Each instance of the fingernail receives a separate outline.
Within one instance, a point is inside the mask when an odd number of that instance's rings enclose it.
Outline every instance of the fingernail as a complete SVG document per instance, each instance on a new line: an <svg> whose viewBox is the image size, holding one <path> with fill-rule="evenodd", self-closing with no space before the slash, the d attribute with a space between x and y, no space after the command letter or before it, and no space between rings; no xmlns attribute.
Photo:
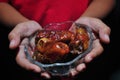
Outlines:
<svg viewBox="0 0 120 80"><path fill-rule="evenodd" d="M41 74L41 76L45 79L50 79L51 77L47 74L43 74L45 73Z"/></svg>
<svg viewBox="0 0 120 80"><path fill-rule="evenodd" d="M104 35L105 38L108 42L109 40L109 36L108 35Z"/></svg>
<svg viewBox="0 0 120 80"><path fill-rule="evenodd" d="M47 77L45 78L50 79L50 76L48 75L45 76Z"/></svg>
<svg viewBox="0 0 120 80"><path fill-rule="evenodd" d="M79 71L83 71L81 70L85 69L85 65L86 64L82 63L81 64L77 66L76 70Z"/></svg>
<svg viewBox="0 0 120 80"><path fill-rule="evenodd" d="M10 47L13 47L15 45L15 41L13 39L10 43Z"/></svg>
<svg viewBox="0 0 120 80"><path fill-rule="evenodd" d="M87 57L87 61L89 62L92 61L92 57L88 56L90 57Z"/></svg>
<svg viewBox="0 0 120 80"><path fill-rule="evenodd" d="M46 75L48 76L41 76L45 79L50 79L50 76Z"/></svg>

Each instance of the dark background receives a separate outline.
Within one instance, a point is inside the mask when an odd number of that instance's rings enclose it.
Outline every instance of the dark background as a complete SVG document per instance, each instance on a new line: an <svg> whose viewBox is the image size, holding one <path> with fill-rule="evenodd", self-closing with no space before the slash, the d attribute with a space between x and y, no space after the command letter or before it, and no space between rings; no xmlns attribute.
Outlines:
<svg viewBox="0 0 120 80"><path fill-rule="evenodd" d="M115 77L120 77L120 58L119 53L120 55L119 46L120 41L119 36L120 29L119 31L120 24L120 0L117 0L115 7L111 13L104 19L103 20L111 29L111 33L110 37L111 41L109 45L103 44L105 50L104 50L103 54L98 57L91 62L92 63L87 64L87 68L84 72L80 73L76 80L120 80L120 78L118 79ZM16 55L14 50L9 50L9 47L8 34L10 31L10 30L4 27L3 24L0 24L0 80L2 79L5 80L9 79L12 80L37 80L34 78L39 78L39 74L36 74L32 72L26 70L17 65L17 63L15 61L15 57Z"/></svg>

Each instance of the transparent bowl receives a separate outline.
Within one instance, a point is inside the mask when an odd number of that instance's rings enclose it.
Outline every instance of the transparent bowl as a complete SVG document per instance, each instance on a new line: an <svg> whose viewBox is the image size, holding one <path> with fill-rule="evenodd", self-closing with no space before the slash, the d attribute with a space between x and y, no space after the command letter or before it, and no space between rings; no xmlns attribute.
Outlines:
<svg viewBox="0 0 120 80"><path fill-rule="evenodd" d="M86 25L78 23L76 23L72 21L65 21L67 22L57 23L52 23L44 27L45 30L62 30L64 29L62 28L66 26L66 30L68 30L68 29L74 32L74 30L77 26L78 28L80 27L84 27L86 29L89 36L89 45L87 49L82 53L78 55L78 56L74 58L69 61L60 63L58 62L47 64L42 63L37 61L32 58L32 56L34 52L33 48L35 47L33 47L31 48L30 44L26 44L25 47L25 48L24 50L27 58L31 63L35 64L41 68L43 72L44 71L45 71L49 73L53 76L66 76L70 74L70 70L74 68L79 64L80 64L79 61L80 60L87 54L92 50L93 38L93 36L91 28ZM35 34L31 36L30 35L29 41L35 43L35 39L34 41L36 34ZM70 29L69 28L71 25L72 27L74 23L74 27Z"/></svg>

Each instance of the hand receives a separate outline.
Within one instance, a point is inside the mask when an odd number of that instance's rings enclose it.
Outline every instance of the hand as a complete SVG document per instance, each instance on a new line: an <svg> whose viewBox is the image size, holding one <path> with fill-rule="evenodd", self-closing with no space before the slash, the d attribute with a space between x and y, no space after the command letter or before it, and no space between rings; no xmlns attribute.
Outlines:
<svg viewBox="0 0 120 80"><path fill-rule="evenodd" d="M95 18L87 17L82 17L77 20L75 22L88 25L90 27L91 27L95 35L99 35L94 37L96 38L93 42L93 48L91 52L85 56L84 61L84 63L80 63L76 68L71 70L72 77L73 76L75 76L76 75L84 69L86 68L85 62L86 63L88 63L93 60L93 59L101 54L102 54L103 50L104 50L101 44L101 42L106 43L106 44L110 42L110 37L109 39L110 31L111 31L110 28L99 19ZM71 27L70 29L72 29Z"/></svg>
<svg viewBox="0 0 120 80"><path fill-rule="evenodd" d="M20 23L17 25L15 27L9 34L8 37L10 41L9 49L10 47L10 49L14 49L18 47L22 38L28 37L34 33L35 32L42 29L42 28L37 22L33 21L29 21L21 23Z"/></svg>
<svg viewBox="0 0 120 80"><path fill-rule="evenodd" d="M15 27L9 34L8 37L10 41L10 46L9 44L10 49L14 49L19 47L19 49L18 53L16 57L16 62L22 67L28 70L31 70L35 72L41 72L41 69L37 66L29 62L26 58L24 51L24 46L25 48L24 44L28 44L28 38L27 37L31 36L33 33L37 31L42 29L42 28L37 22L33 21L27 21L29 22L24 22L17 25ZM47 78L51 77L45 72L44 72L42 73L41 74L41 75Z"/></svg>

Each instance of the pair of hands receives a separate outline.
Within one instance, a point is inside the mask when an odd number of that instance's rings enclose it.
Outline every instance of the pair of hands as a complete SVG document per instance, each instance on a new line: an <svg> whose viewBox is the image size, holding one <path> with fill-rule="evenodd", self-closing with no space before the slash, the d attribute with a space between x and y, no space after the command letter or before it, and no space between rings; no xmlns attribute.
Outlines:
<svg viewBox="0 0 120 80"><path fill-rule="evenodd" d="M26 38L33 34L35 32L42 29L42 28L37 22L33 21L27 21L29 22L24 22L17 25L15 27L9 34L8 37L10 41L10 46L9 44L10 49L14 49L18 47L19 47L19 49L18 53L16 57L16 62L22 67L28 70L31 70L35 72L41 73L41 77L42 76L46 78L50 78L51 76L46 72L42 72L40 68L34 64L30 63L26 58L25 54L24 53L24 44L27 43L27 39ZM99 19L95 18L87 17L82 17L77 20L74 22L85 24L92 28L93 32L99 36L95 36L96 38L93 42L93 48L91 52L85 56L84 61L85 63L83 63L79 64L76 68L71 70L71 72L70 72L72 76L75 76L76 75L84 69L86 68L85 62L86 63L88 63L94 59L96 57L100 55L103 51L104 50L100 42L107 43L111 42L110 41L109 37L110 33L110 28Z"/></svg>

